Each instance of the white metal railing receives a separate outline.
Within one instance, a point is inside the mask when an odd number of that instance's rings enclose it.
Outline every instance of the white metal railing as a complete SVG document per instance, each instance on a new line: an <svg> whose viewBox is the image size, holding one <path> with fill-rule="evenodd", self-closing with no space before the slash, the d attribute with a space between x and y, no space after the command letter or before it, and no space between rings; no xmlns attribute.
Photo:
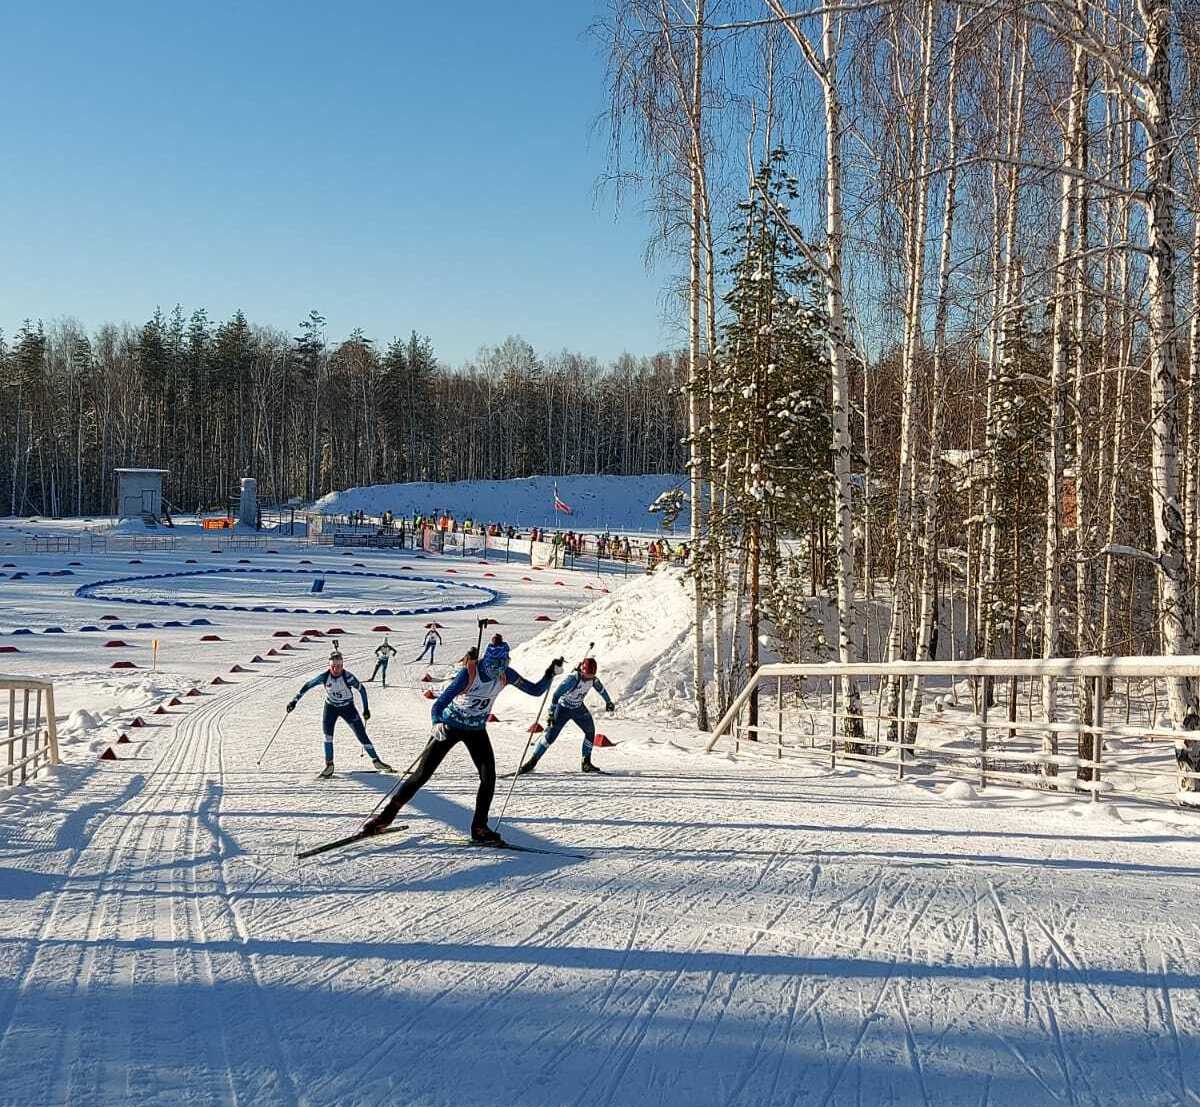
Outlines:
<svg viewBox="0 0 1200 1107"><path fill-rule="evenodd" d="M939 770L974 780L981 788L993 782L1089 792L1094 801L1104 792L1175 799L1200 807L1200 791L1178 791L1180 780L1200 781L1200 772L1176 755L1181 742L1200 742L1200 731L1179 730L1158 721L1168 702L1163 682L1175 676L1200 680L1200 656L1062 658L1029 660L983 659L933 662L776 664L763 666L751 677L713 730L705 751L710 753L723 737L731 737L737 750L776 758L801 757L888 767L902 778L907 773ZM1058 717L1049 723L1041 713L1041 681L1048 677L1056 679ZM860 689L859 711L849 712L840 687L846 677L854 678ZM758 722L742 721L757 691ZM1025 719L1019 711L1021 682L1029 688ZM1057 748L1063 737L1075 738L1071 753ZM1115 721L1123 705L1125 722ZM774 726L763 725L773 715Z"/></svg>
<svg viewBox="0 0 1200 1107"><path fill-rule="evenodd" d="M0 693L7 691L8 713L0 731L0 780L9 786L29 780L45 767L59 763L53 684L49 681L13 676L0 675Z"/></svg>

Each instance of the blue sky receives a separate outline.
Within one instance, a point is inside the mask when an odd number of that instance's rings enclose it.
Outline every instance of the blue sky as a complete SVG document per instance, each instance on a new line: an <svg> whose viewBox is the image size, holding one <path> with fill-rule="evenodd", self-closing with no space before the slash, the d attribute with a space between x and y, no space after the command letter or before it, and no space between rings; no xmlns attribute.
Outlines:
<svg viewBox="0 0 1200 1107"><path fill-rule="evenodd" d="M74 316L90 328L107 321L141 323L159 306L205 307L218 320L241 307L250 319L292 332L312 306L323 312L334 340L359 325L380 343L414 328L430 336L441 359L458 365L481 345L518 332L544 353L567 347L609 359L623 350L647 354L678 341L677 329L663 324L660 274L647 274L642 258L649 227L635 199L618 217L611 194L596 200L593 186L606 161L605 136L592 125L604 105L603 60L584 32L599 8L589 0L468 0L451 4L391 0L158 3L17 0L3 9L3 167L0 171L0 326L10 336L22 319Z"/></svg>

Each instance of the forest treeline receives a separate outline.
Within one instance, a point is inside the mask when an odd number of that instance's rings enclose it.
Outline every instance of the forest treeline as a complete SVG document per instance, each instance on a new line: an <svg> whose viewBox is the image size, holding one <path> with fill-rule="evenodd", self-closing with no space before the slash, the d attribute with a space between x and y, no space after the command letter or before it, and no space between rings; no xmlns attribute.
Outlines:
<svg viewBox="0 0 1200 1107"><path fill-rule="evenodd" d="M327 340L324 319L314 310L293 335L249 322L240 311L223 323L178 307L168 314L158 311L141 327L103 325L92 334L70 319L46 326L27 320L7 342L0 334L0 400L4 405L0 504L10 514L54 516L108 512L112 503L114 466L146 466L170 470L164 493L178 511L225 504L245 475L258 477L260 495L276 503L366 484L419 480L495 479L542 474L679 472L685 461L686 400L681 391L687 364L681 355L622 356L610 365L576 352L540 355L521 338L510 337L455 370L441 364L429 339L414 332L381 348L358 329L338 343Z"/></svg>

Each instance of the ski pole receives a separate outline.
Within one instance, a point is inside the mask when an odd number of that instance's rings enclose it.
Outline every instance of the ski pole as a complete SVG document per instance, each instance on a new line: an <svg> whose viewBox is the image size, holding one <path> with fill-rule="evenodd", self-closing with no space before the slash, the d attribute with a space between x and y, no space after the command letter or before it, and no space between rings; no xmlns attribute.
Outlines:
<svg viewBox="0 0 1200 1107"><path fill-rule="evenodd" d="M392 798L402 785L404 777L410 774L425 753L433 739L431 737L421 751L408 767L399 775L400 779L390 792L384 795L377 803L370 813L371 817L375 814L383 804Z"/></svg>
<svg viewBox="0 0 1200 1107"><path fill-rule="evenodd" d="M520 766L524 761L535 732L535 728L538 726L546 702L549 697L553 681L552 679L539 705L536 718L529 731L527 741L520 758L517 770L514 774L507 794L493 829L497 833L502 822L510 799L520 774Z"/></svg>
<svg viewBox="0 0 1200 1107"><path fill-rule="evenodd" d="M526 744L519 760L517 770L512 777L512 781L494 828L497 833L504 817L506 809L520 774L520 766L523 764L534 734L539 723L544 708L553 686L553 678L552 678L541 701L534 723L530 729ZM589 646L589 654L594 644L592 642Z"/></svg>
<svg viewBox="0 0 1200 1107"><path fill-rule="evenodd" d="M268 742L262 753L256 763L256 767L261 765L262 760L266 755L282 728L287 718L286 712L283 718Z"/></svg>

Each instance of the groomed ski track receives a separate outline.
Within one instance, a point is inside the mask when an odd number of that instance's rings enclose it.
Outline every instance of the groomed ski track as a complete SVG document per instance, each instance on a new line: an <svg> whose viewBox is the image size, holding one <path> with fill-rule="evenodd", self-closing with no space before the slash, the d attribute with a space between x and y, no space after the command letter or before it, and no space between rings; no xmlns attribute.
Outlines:
<svg viewBox="0 0 1200 1107"><path fill-rule="evenodd" d="M951 804L928 789L871 776L700 755L695 734L628 720L612 725L623 745L596 753L628 776L580 776L577 739L569 729L532 777L519 779L506 824L515 841L589 852L591 860L456 848L438 838L466 829L476 778L464 751L456 751L404 816L412 830L297 864L293 848L349 832L396 779L368 774L348 733L338 731L338 777L318 783L317 705L306 700L260 771L254 763L288 696L324 655L320 647L191 701L125 761L64 769L35 803L7 792L0 809L0 1104L340 1105L670 1105L1200 1104L1200 928L1194 911L1200 851L1186 818L1128 807L1120 820L1077 802L998 790L984 803ZM372 734L398 769L414 758L428 732L419 666L392 665L389 690L372 687ZM495 730L500 768L515 764L525 737L517 727ZM349 666L362 673L372 639L355 636ZM515 695L506 715L533 711Z"/></svg>

